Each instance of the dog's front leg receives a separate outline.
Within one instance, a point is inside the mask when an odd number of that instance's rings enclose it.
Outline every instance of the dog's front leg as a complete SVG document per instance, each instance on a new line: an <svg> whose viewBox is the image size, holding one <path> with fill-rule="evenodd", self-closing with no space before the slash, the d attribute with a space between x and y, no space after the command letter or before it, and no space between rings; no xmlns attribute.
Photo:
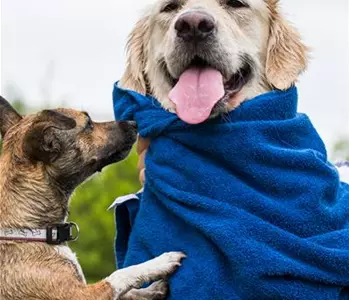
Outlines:
<svg viewBox="0 0 349 300"><path fill-rule="evenodd" d="M131 290L121 297L121 300L161 300L166 299L166 298L168 294L168 282L164 280L160 280L160 281L155 282L148 287L147 288L137 289L133 289Z"/></svg>
<svg viewBox="0 0 349 300"><path fill-rule="evenodd" d="M186 257L183 253L179 252L168 252L170 253L165 253L160 256L141 264L129 267L124 269L118 270L108 277L106 280L111 286L114 292L114 300L118 299L134 288L141 288L144 284L162 279L165 279L177 269L181 264L181 260Z"/></svg>

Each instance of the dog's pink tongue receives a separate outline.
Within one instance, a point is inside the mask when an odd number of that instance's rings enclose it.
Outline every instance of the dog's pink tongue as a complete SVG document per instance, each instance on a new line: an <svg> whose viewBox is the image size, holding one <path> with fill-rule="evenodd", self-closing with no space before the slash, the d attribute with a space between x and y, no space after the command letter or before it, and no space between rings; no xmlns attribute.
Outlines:
<svg viewBox="0 0 349 300"><path fill-rule="evenodd" d="M198 124L208 119L214 106L224 95L223 75L220 72L212 68L190 68L181 75L178 82L170 92L169 95L170 100L175 103L178 117L188 124Z"/></svg>

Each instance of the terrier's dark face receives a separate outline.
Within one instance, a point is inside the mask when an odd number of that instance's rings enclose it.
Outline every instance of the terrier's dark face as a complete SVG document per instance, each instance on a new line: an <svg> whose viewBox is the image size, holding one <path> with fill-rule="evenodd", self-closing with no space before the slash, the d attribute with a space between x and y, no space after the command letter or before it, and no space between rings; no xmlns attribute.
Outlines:
<svg viewBox="0 0 349 300"><path fill-rule="evenodd" d="M111 122L99 123L93 122L87 113L68 109L45 110L39 113L22 117L13 109L5 99L0 98L0 131L3 138L2 161L9 163L16 169L20 169L27 173L28 178L45 176L64 192L70 193L89 176L106 166L124 159L129 153L136 138L136 126L130 122Z"/></svg>

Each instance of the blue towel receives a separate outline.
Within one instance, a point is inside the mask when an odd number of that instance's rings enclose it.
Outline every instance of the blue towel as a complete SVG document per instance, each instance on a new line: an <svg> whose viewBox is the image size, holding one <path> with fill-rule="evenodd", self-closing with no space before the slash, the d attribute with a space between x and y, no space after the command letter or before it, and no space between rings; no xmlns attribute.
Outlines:
<svg viewBox="0 0 349 300"><path fill-rule="evenodd" d="M146 158L146 182L139 209L129 237L124 267L148 260L167 251L182 250L188 255L182 266L170 279L171 292L169 299L183 300L254 299L347 299L349 283L349 185L340 182L336 168L328 162L324 144L306 115L297 113L297 88L293 87L286 91L272 91L246 102L230 113L198 125L188 125L178 119L176 115L163 110L154 98L143 96L135 92L118 88L116 83L113 94L115 115L117 120L136 120L140 134L152 140Z"/></svg>
<svg viewBox="0 0 349 300"><path fill-rule="evenodd" d="M115 253L117 257L116 264L117 262L117 268L120 269L124 266L127 250L129 238L135 219L139 209L139 197L142 195L134 195L134 196L116 207L115 211L116 229L117 235L115 239Z"/></svg>

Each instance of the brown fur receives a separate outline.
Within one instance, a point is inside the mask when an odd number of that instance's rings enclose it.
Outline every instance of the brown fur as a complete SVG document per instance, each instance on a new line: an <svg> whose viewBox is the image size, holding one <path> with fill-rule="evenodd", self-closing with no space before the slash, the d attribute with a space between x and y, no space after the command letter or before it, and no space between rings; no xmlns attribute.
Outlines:
<svg viewBox="0 0 349 300"><path fill-rule="evenodd" d="M0 159L0 228L15 228L44 229L49 225L65 222L68 211L69 199L74 189L88 177L105 166L123 159L129 153L136 136L136 129L133 124L112 122L94 124L86 113L67 109L48 110L35 114L22 117L10 106L6 100L0 97L0 131L3 137L3 147ZM79 264L69 256L74 255L66 245L56 246L38 242L0 241L0 300L78 300L97 299L101 300L134 299L136 294L139 299L163 299L166 295L167 285L162 281L146 289L130 290L141 287L145 282L167 278L179 265L183 255L178 253L168 253L143 264L117 271L106 279L92 285L86 285Z"/></svg>
<svg viewBox="0 0 349 300"><path fill-rule="evenodd" d="M270 34L268 44L265 75L268 81L275 88L282 90L286 89L296 82L300 74L305 71L307 66L308 54L309 48L302 43L300 35L294 27L283 19L278 10L278 0L269 0L270 20Z"/></svg>
<svg viewBox="0 0 349 300"><path fill-rule="evenodd" d="M0 252L2 255L0 260L1 268L1 276L0 291L1 299L21 300L54 299L112 299L113 292L108 283L102 282L98 283L89 287L79 280L79 275L71 263L63 257L59 256L52 246L40 243L28 243L0 242Z"/></svg>

